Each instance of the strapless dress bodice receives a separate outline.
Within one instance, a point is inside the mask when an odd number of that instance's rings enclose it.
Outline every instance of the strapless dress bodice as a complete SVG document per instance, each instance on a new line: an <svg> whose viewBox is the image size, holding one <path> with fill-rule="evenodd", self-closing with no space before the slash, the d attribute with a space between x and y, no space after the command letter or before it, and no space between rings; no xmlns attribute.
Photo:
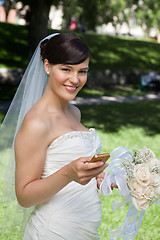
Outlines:
<svg viewBox="0 0 160 240"><path fill-rule="evenodd" d="M26 231L24 236L24 240L58 240L62 239L71 240L95 240L99 239L98 229L101 221L101 204L97 189L97 183L94 177L88 184L82 185L73 181L71 182L56 194L48 201L37 206L32 214L27 226ZM41 178L44 178L52 174L64 166L72 161L82 157L92 156L100 152L102 145L101 140L95 130L92 128L85 132L81 131L75 131L64 134L53 141L48 148L44 167Z"/></svg>
<svg viewBox="0 0 160 240"><path fill-rule="evenodd" d="M90 128L89 131L73 131L65 134L59 137L52 142L48 148L47 153L45 164L41 177L43 178L51 174L64 166L72 161L81 157L85 157L92 156L100 152L102 145L101 139L100 138L96 132L94 128Z"/></svg>

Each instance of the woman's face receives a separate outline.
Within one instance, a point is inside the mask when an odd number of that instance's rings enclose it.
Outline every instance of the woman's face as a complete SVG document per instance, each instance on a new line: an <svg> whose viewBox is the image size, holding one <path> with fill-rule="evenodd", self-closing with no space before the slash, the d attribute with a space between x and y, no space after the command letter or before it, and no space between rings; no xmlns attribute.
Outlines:
<svg viewBox="0 0 160 240"><path fill-rule="evenodd" d="M73 100L82 87L84 86L87 80L87 75L89 62L89 58L83 62L79 64L72 65L68 64L60 64L52 65L48 63L48 60L45 60L44 63L46 72L48 72L48 84L49 86L52 90L54 94L67 101Z"/></svg>

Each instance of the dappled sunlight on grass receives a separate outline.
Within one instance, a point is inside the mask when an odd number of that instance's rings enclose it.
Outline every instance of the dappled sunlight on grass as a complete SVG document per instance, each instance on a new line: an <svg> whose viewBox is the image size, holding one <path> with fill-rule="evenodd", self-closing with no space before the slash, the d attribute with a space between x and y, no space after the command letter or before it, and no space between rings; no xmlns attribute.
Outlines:
<svg viewBox="0 0 160 240"><path fill-rule="evenodd" d="M160 150L159 146L160 140L160 106L159 102L141 102L137 103L112 104L101 106L85 106L81 107L82 113L82 118L87 127L95 127L98 133L102 140L102 153L106 152L110 152L117 147L123 146L130 150L134 147L140 148L146 146L154 151L157 157L160 157ZM123 222L128 211L129 206L128 204L115 211L112 210L112 201L118 202L122 199L119 195L118 189L113 191L113 195L107 196L100 196L102 203L102 222L99 231L101 240L109 239L109 235L108 231L116 228L122 226ZM137 236L135 239L138 240L159 240L160 233L159 224L160 209L160 205L154 204L148 208L143 218L142 223ZM122 237L117 239L122 240ZM108 163L111 161L109 159Z"/></svg>
<svg viewBox="0 0 160 240"><path fill-rule="evenodd" d="M144 101L146 102L128 103L122 103L103 105L97 105L89 107L87 106L83 106L79 108L82 110L82 120L86 123L87 127L92 127L94 126L97 130L101 130L105 133L114 133L118 132L121 127L124 126L128 126L133 128L137 127L145 129L144 130L146 135L154 136L160 132L160 105L158 101Z"/></svg>
<svg viewBox="0 0 160 240"><path fill-rule="evenodd" d="M94 127L102 140L102 152L110 152L118 146L124 146L130 150L134 147L139 147L146 146L152 149L157 156L160 157L160 150L159 146L160 140L160 103L155 101L149 102L130 103L87 106L81 106L82 116L82 121L87 128ZM142 70L152 68L159 66L160 58L159 49L160 51L160 44L151 42L138 40L130 38L122 37L101 36L93 33L89 34L83 34L91 50L91 61L90 68L93 69L129 70L138 69ZM28 62L28 39L27 41L28 34L27 29L21 26L0 23L0 32L1 36L0 41L0 67L20 67L25 68ZM102 206L102 223L99 229L101 240L109 239L108 231L121 226L128 210L128 205L125 206L115 211L112 210L112 204L113 200L120 201L118 190L114 190L113 195L109 196L101 196ZM136 240L159 240L160 232L159 223L160 209L160 205L152 205L147 211L144 217ZM123 89L117 89L105 91L83 89L79 96L100 96L104 95L113 96L121 95L126 96L133 94L138 95L142 95L133 88L125 88L122 86ZM3 99L12 99L16 88L12 89L3 90ZM15 240L20 239L17 235L17 230L14 231L14 238L10 235L10 231L5 238L0 236L0 239L7 240ZM4 162L9 150L0 152L0 157ZM0 205L0 218L5 207L4 205ZM4 117L4 114L0 113L0 123ZM3 166L1 165L0 173L3 174Z"/></svg>
<svg viewBox="0 0 160 240"><path fill-rule="evenodd" d="M126 147L127 149L132 150L133 147L141 148L141 147L145 146L152 149L156 155L160 157L160 148L158 147L158 143L160 140L160 134L158 133L153 137L154 136L150 136L146 135L145 130L142 128L137 128L125 126L123 127L122 127L115 133L106 133L101 130L99 131L97 131L102 140L102 152L110 152L117 147L122 146Z"/></svg>
<svg viewBox="0 0 160 240"><path fill-rule="evenodd" d="M144 91L137 90L139 86L133 85L135 86L125 86L127 85L123 86L109 87L108 89L104 90L89 89L85 87L78 93L78 96L88 97L105 96L128 96L135 95L142 96L146 94L146 92Z"/></svg>
<svg viewBox="0 0 160 240"><path fill-rule="evenodd" d="M95 65L95 69L106 69L104 68L115 70L120 70L139 69L143 70L152 68L153 61L151 61L152 58L156 59L155 60L154 64L158 64L160 57L156 49L160 48L159 44L155 42L155 43L152 42L139 40L131 38L123 38L116 36L115 37L109 36L99 36L99 38L96 36L93 37L85 35L85 37L89 44L89 46L91 50L91 67L93 67L93 63L92 60L98 64Z"/></svg>
<svg viewBox="0 0 160 240"><path fill-rule="evenodd" d="M114 70L146 70L160 67L159 66L160 58L159 50L160 52L160 44L156 42L150 41L141 40L133 38L128 38L126 37L102 35L94 33L76 33L80 35L86 40L91 51L90 69L99 70L103 70L107 69ZM4 48L8 53L8 59L0 57L0 67L6 65L6 67L20 67L25 68L27 64L28 60L27 45L28 47L28 31L26 27L5 23L0 23L0 56L2 56L1 52ZM49 29L49 33L53 33L57 31L53 30ZM16 56L18 56L21 58L16 61ZM58 31L59 32L64 32L63 31Z"/></svg>
<svg viewBox="0 0 160 240"><path fill-rule="evenodd" d="M142 148L144 145L153 150L157 157L160 157L160 150L159 146L160 140L160 105L158 101L151 102L147 101L146 102L114 104L89 106L82 106L80 107L82 114L82 121L87 128L94 127L102 140L102 152L110 152L117 147L123 146L130 150L134 147ZM99 231L101 240L109 239L108 231L116 228L122 226L124 220L129 208L129 204L126 205L115 211L112 210L112 201L118 202L123 199L119 195L118 190L114 188L113 195L107 196L100 196L102 203L102 222ZM143 220L137 236L135 240L159 240L160 232L159 223L160 209L160 205L152 205L147 210L143 218ZM12 240L18 239L17 230L14 232L15 236ZM2 213L5 206L1 205L0 214ZM5 114L0 114L0 120L1 122ZM5 158L6 152L3 151L1 157ZM9 235L5 238L1 238L4 240L10 240ZM122 240L122 238L118 239Z"/></svg>
<svg viewBox="0 0 160 240"><path fill-rule="evenodd" d="M12 68L16 68L18 67L25 68L28 62L28 37L27 28L23 26L17 25L12 24L0 23L0 36L1 34L0 43L0 63L1 61L0 67L2 67L6 66Z"/></svg>

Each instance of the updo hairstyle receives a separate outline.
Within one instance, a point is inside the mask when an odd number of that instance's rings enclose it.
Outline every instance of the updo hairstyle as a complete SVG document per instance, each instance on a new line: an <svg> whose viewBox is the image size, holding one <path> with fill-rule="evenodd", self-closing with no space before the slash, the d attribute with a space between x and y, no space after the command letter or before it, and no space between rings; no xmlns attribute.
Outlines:
<svg viewBox="0 0 160 240"><path fill-rule="evenodd" d="M41 44L40 47L41 51L41 55L43 62L46 58L48 60L50 64L70 64L72 65L81 63L87 59L90 55L90 51L87 45L84 40L80 37L74 34L66 33L61 33L49 39L44 40Z"/></svg>

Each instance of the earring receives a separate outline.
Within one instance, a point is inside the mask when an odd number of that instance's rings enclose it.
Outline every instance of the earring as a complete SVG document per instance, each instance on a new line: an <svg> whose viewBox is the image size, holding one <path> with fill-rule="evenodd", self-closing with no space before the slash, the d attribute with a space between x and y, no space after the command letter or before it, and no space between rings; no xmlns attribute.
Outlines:
<svg viewBox="0 0 160 240"><path fill-rule="evenodd" d="M49 75L49 72L47 72L47 75Z"/></svg>

